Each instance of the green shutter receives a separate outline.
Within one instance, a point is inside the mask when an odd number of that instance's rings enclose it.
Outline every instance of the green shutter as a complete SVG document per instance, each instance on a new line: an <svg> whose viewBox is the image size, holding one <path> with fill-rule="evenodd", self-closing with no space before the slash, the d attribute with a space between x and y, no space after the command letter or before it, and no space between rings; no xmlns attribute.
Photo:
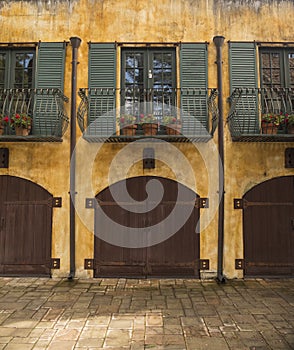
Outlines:
<svg viewBox="0 0 294 350"><path fill-rule="evenodd" d="M37 59L36 86L37 89L44 89L42 92L38 91L36 97L36 106L33 121L33 131L35 135L50 136L61 136L62 132L62 120L59 115L59 104L63 103L62 98L55 94L52 94L52 90L46 90L49 89L60 89L63 93L64 85L64 76L65 54L66 44L63 42L50 43L40 42Z"/></svg>
<svg viewBox="0 0 294 350"><path fill-rule="evenodd" d="M113 43L91 43L89 47L89 97L88 127L87 134L104 137L108 137L115 133L116 126L115 119L115 88L116 66L116 45Z"/></svg>
<svg viewBox="0 0 294 350"><path fill-rule="evenodd" d="M256 43L232 42L229 45L230 80L230 87L231 95L235 89L242 89L243 91L240 98L237 101L235 109L236 113L233 121L234 125L234 130L239 130L239 134L253 134L258 133L259 128L258 119L258 105L257 82L256 46Z"/></svg>
<svg viewBox="0 0 294 350"><path fill-rule="evenodd" d="M182 43L180 49L180 65L181 99L182 121L182 130L183 134L189 136L189 135L193 136L201 134L207 130L208 124L207 93L207 44L203 43Z"/></svg>

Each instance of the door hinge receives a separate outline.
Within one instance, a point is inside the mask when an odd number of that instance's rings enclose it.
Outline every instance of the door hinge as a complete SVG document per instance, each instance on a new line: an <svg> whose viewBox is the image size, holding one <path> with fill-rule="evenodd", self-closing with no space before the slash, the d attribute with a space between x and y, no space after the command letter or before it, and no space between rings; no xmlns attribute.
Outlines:
<svg viewBox="0 0 294 350"><path fill-rule="evenodd" d="M60 269L60 259L58 258L51 258L51 269Z"/></svg>
<svg viewBox="0 0 294 350"><path fill-rule="evenodd" d="M62 197L53 197L52 203L52 207L62 207Z"/></svg>
<svg viewBox="0 0 294 350"><path fill-rule="evenodd" d="M244 259L235 259L235 269L238 270L243 270L244 268Z"/></svg>
<svg viewBox="0 0 294 350"><path fill-rule="evenodd" d="M209 259L200 259L199 262L199 269L202 270L209 270Z"/></svg>
<svg viewBox="0 0 294 350"><path fill-rule="evenodd" d="M209 198L197 198L195 203L195 207L198 208L209 208Z"/></svg>
<svg viewBox="0 0 294 350"><path fill-rule="evenodd" d="M285 168L294 168L294 148L286 148L285 151Z"/></svg>
<svg viewBox="0 0 294 350"><path fill-rule="evenodd" d="M87 270L93 270L94 268L94 259L84 259L84 269Z"/></svg>
<svg viewBox="0 0 294 350"><path fill-rule="evenodd" d="M85 208L92 209L96 208L95 207L95 203L96 199L94 198L86 198L85 203Z"/></svg>
<svg viewBox="0 0 294 350"><path fill-rule="evenodd" d="M0 148L0 168L8 168L9 166L9 149L7 148Z"/></svg>
<svg viewBox="0 0 294 350"><path fill-rule="evenodd" d="M234 209L243 209L243 199L239 198L234 198Z"/></svg>

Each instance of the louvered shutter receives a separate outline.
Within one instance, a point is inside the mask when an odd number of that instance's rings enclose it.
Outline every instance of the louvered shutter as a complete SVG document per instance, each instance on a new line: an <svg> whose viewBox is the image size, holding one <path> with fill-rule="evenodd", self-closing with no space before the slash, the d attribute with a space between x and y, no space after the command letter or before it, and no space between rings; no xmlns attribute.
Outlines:
<svg viewBox="0 0 294 350"><path fill-rule="evenodd" d="M257 77L256 52L256 43L249 43L231 42L229 45L230 78L230 85L231 95L235 89L242 89L243 91L241 97L237 101L235 108L236 114L232 121L233 123L233 130L237 131L241 134L254 134L259 132L258 113Z"/></svg>
<svg viewBox="0 0 294 350"><path fill-rule="evenodd" d="M207 45L204 43L182 43L180 50L181 98L182 124L182 131L185 136L193 136L207 133L208 121L207 96Z"/></svg>
<svg viewBox="0 0 294 350"><path fill-rule="evenodd" d="M114 43L91 43L89 49L89 100L88 123L86 134L104 137L108 137L115 133L115 87L116 65L116 47Z"/></svg>
<svg viewBox="0 0 294 350"><path fill-rule="evenodd" d="M62 42L51 43L41 42L39 46L37 61L36 84L37 89L43 89L43 91L37 90L33 121L33 131L34 135L49 136L62 136L62 124L63 122L58 113L60 109L58 108L59 104L63 103L62 98L46 89L60 89L63 93L64 85L64 76L65 54L66 44Z"/></svg>

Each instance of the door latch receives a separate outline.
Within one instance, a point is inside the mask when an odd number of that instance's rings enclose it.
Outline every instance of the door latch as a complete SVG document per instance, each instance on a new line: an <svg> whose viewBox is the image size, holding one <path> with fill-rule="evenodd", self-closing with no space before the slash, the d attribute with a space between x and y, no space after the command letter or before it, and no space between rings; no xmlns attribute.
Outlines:
<svg viewBox="0 0 294 350"><path fill-rule="evenodd" d="M153 78L152 70L150 69L148 72L148 78L151 79Z"/></svg>

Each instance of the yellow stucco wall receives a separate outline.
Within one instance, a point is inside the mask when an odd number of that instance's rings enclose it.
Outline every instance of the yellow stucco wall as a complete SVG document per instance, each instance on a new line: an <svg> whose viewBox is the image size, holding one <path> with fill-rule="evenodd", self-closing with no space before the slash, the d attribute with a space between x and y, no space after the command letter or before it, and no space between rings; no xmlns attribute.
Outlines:
<svg viewBox="0 0 294 350"><path fill-rule="evenodd" d="M294 5L292 0L268 0L264 1L246 0L219 1L215 0L164 0L158 1L128 0L75 0L31 1L4 1L0 3L1 42L68 41L71 36L79 36L82 41L79 51L78 88L88 86L88 42L178 42L183 41L208 42L209 78L209 87L216 87L216 51L212 40L215 35L223 35L225 39L223 50L223 80L225 117L228 112L227 98L229 93L228 41L277 41L287 42L294 41L292 19L294 15ZM242 211L233 210L233 198L238 198L255 185L265 180L282 175L293 175L293 170L284 168L284 151L286 147L294 147L293 143L232 143L227 124L224 124L225 136L225 242L224 272L228 278L242 277L242 272L234 269L234 259L243 257L242 234ZM0 169L0 175L7 174L29 179L41 185L55 196L61 196L63 200L62 209L54 209L52 257L61 257L61 269L53 272L57 276L67 275L69 268L69 132L68 129L61 144L39 143L1 143L1 147L8 147L10 151L10 169ZM115 145L107 144L94 161L92 176L92 182L95 194L108 186L107 177L111 161L125 145ZM178 149L191 163L198 184L194 188L189 177L182 181L203 197L207 196L209 186L206 179L207 171L202 158L192 145L177 145ZM93 258L93 237L86 226L77 217L76 244L77 242L76 263L78 276L91 276L90 272L84 270L84 258ZM211 271L217 271L217 214L215 214L207 228L201 233L201 258L210 260ZM68 45L66 59L65 96L71 96L71 47ZM155 170L147 172L151 175L173 177L172 171L164 164L158 164ZM146 175L140 164L134 164L129 170L128 177ZM209 153L213 144L217 144L217 135L207 144L199 146L205 154ZM81 177L77 179L78 183L86 180ZM82 194L78 193L77 197L81 198ZM93 214L88 212L90 219Z"/></svg>

